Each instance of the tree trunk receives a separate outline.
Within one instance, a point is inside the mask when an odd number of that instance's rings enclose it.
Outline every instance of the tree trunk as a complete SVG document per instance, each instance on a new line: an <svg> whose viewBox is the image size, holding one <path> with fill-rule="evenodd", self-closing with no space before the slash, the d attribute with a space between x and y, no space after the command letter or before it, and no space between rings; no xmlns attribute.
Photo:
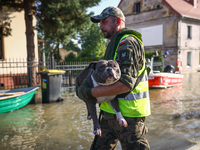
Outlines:
<svg viewBox="0 0 200 150"><path fill-rule="evenodd" d="M27 59L28 65L27 63L28 69L27 67L28 73L28 85L29 87L34 86L36 86L36 68L34 68L35 64L35 51L34 40L33 23L33 19L32 8L34 0L24 0L25 19L26 30L26 34L27 50Z"/></svg>

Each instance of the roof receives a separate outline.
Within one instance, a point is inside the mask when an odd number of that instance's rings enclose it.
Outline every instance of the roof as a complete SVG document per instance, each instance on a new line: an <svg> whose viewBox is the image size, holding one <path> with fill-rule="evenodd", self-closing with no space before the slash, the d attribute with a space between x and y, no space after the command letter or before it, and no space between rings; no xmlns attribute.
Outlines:
<svg viewBox="0 0 200 150"><path fill-rule="evenodd" d="M164 4L165 4L170 7L173 11L179 15L184 17L188 17L193 18L200 19L200 0L196 0L197 2L196 8L189 2L188 2L189 0L185 1L187 0L163 0ZM118 5L119 8L120 6L123 1L124 0L121 0L119 4ZM193 0L190 0L191 1Z"/></svg>
<svg viewBox="0 0 200 150"><path fill-rule="evenodd" d="M163 0L164 2L165 3L179 15L185 17L195 18L200 19L200 0L197 0L197 3L196 8L190 3L184 0Z"/></svg>

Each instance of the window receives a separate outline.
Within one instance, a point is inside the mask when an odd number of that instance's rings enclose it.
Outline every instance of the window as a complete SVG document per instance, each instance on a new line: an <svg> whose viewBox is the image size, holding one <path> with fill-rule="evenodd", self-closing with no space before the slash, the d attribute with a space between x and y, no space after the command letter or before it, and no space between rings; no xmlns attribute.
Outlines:
<svg viewBox="0 0 200 150"><path fill-rule="evenodd" d="M192 27L191 26L187 26L187 37L188 39L192 39L192 33L191 35L192 31Z"/></svg>
<svg viewBox="0 0 200 150"><path fill-rule="evenodd" d="M191 52L187 52L187 66L190 67L192 66L191 62L192 58L192 53Z"/></svg>
<svg viewBox="0 0 200 150"><path fill-rule="evenodd" d="M140 3L134 3L134 13L140 13Z"/></svg>
<svg viewBox="0 0 200 150"><path fill-rule="evenodd" d="M162 7L158 4L157 6L156 4L156 8L159 9Z"/></svg>
<svg viewBox="0 0 200 150"><path fill-rule="evenodd" d="M2 39L3 32L3 28L1 27L0 27L0 59L3 59L3 39L2 41L3 37Z"/></svg>

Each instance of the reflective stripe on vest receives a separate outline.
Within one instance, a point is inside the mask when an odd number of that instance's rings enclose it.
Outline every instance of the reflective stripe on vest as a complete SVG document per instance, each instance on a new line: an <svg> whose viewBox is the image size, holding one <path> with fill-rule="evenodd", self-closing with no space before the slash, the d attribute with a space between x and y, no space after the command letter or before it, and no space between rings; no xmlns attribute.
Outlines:
<svg viewBox="0 0 200 150"><path fill-rule="evenodd" d="M138 85L124 98L120 98L118 99L120 110L123 116L128 117L142 117L150 115L150 102L149 95L148 82L147 73L145 69L145 58L144 60L142 69L138 71L138 76L140 76L145 70L145 73L142 79ZM114 110L111 107L109 103L110 102L108 102L101 103L101 107L100 105L101 110L114 114L115 114ZM134 35L124 35L120 40L120 41L126 37L129 36L133 36L138 39L140 43L143 45L142 41L140 40ZM117 51L119 44L118 45L115 52L114 60L116 59ZM145 57L145 55L144 50L143 48L143 53Z"/></svg>
<svg viewBox="0 0 200 150"><path fill-rule="evenodd" d="M141 81L135 89L130 92L130 94L129 94L124 98L120 98L118 99L125 100L129 100L127 101L134 100L138 100L144 98L148 98L149 96L149 92L145 90L147 89L143 88L144 87L145 87L148 82L147 83L148 78L147 80L147 75L144 75ZM142 87L142 88L143 89L139 89L138 87Z"/></svg>

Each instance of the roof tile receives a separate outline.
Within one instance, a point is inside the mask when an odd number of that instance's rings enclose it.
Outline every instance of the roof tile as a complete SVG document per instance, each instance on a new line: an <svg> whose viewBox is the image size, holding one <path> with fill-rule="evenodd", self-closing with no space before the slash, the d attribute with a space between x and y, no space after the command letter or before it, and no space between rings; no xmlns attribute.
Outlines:
<svg viewBox="0 0 200 150"><path fill-rule="evenodd" d="M200 20L200 0L197 0L197 3L196 8L190 3L184 0L164 0L174 11L182 16L186 16L190 17L199 18Z"/></svg>

